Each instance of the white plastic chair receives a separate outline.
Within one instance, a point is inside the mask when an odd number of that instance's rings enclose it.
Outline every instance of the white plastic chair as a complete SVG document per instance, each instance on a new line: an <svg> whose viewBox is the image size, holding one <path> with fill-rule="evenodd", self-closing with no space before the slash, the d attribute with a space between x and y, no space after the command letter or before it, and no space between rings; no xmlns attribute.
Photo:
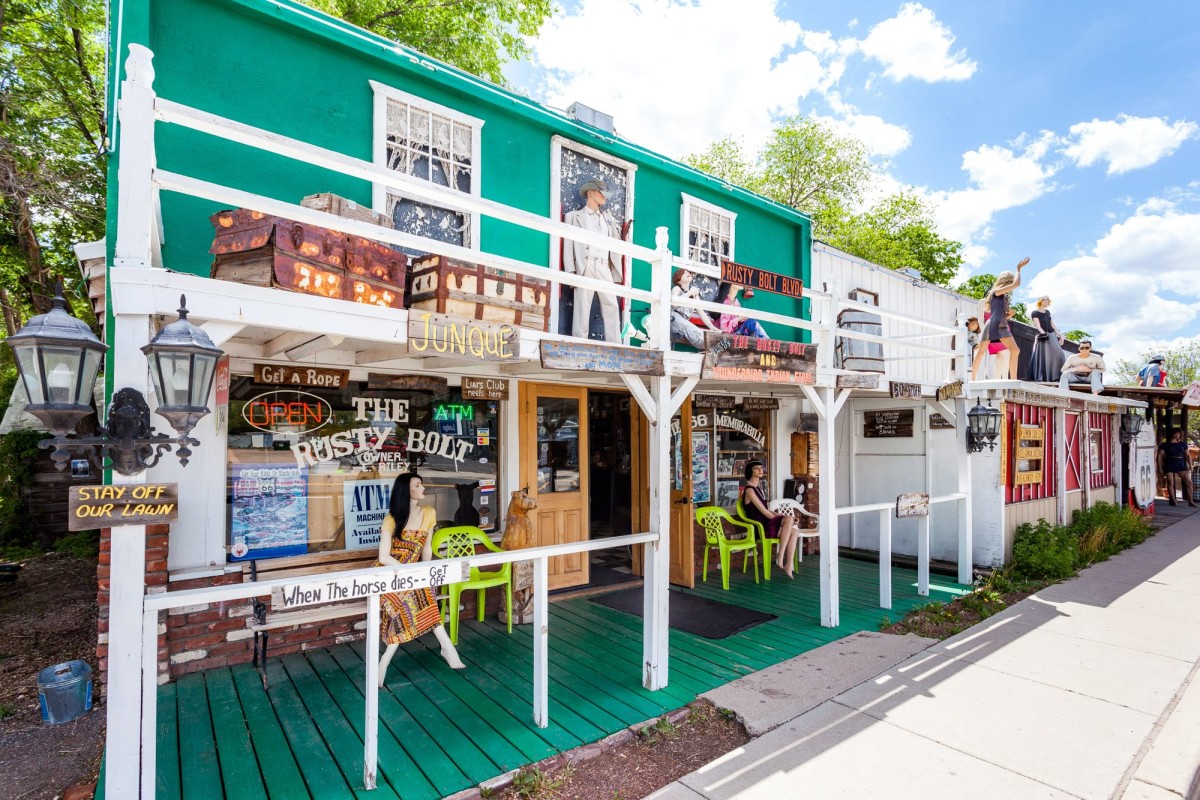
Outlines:
<svg viewBox="0 0 1200 800"><path fill-rule="evenodd" d="M820 537L820 529L804 529L802 525L803 517L819 519L819 515L807 511L802 503L796 500L788 498L781 498L769 502L768 507L771 512L789 514L793 518L795 526L801 539ZM801 541L796 548L797 564L803 561L803 545Z"/></svg>

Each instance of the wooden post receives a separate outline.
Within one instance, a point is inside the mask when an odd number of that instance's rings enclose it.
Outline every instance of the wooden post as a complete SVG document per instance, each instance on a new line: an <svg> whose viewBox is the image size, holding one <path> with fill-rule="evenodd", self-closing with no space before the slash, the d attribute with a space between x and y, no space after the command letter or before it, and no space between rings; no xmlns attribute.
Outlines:
<svg viewBox="0 0 1200 800"><path fill-rule="evenodd" d="M548 582L548 558L540 557L534 560L534 609L533 632L533 697L532 701L534 722L540 728L548 727Z"/></svg>
<svg viewBox="0 0 1200 800"><path fill-rule="evenodd" d="M890 509L884 509L879 512L879 532L880 608L891 609L892 605L892 584L891 561L892 539L892 513Z"/></svg>
<svg viewBox="0 0 1200 800"><path fill-rule="evenodd" d="M377 785L378 764L379 684L380 607L381 595L373 594L367 598L367 610L364 648L365 670L365 688L364 765L363 774L364 788L370 790L375 789Z"/></svg>
<svg viewBox="0 0 1200 800"><path fill-rule="evenodd" d="M918 594L922 596L928 596L929 592L930 570L930 514L918 518Z"/></svg>
<svg viewBox="0 0 1200 800"><path fill-rule="evenodd" d="M838 549L839 544L838 525L838 515L836 511L835 477L836 417L840 403L835 398L835 389L831 387L813 387L805 385L801 387L818 414L819 484L820 575L821 621L823 627L838 627L839 621ZM839 399L844 402L846 394Z"/></svg>
<svg viewBox="0 0 1200 800"><path fill-rule="evenodd" d="M973 523L971 459L967 447L968 420L967 397L961 396L954 399L956 431L956 441L958 472L958 492L966 496L958 502L958 584L971 584L973 577Z"/></svg>
<svg viewBox="0 0 1200 800"><path fill-rule="evenodd" d="M158 612L153 610L145 610L142 616L142 717L141 721L143 736L148 731L156 731L157 703L157 674ZM156 747L151 747L143 750L141 766L141 789L143 797L154 797L156 790Z"/></svg>

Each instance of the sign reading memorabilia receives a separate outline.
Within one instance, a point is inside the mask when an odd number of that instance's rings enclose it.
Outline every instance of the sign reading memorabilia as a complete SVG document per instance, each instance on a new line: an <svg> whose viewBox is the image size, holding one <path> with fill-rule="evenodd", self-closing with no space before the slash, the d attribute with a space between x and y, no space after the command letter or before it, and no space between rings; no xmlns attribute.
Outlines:
<svg viewBox="0 0 1200 800"><path fill-rule="evenodd" d="M410 311L408 332L410 354L420 356L447 356L480 361L496 361L515 360L518 354L518 328L511 324L495 324L427 312Z"/></svg>
<svg viewBox="0 0 1200 800"><path fill-rule="evenodd" d="M374 390L388 390L421 391L442 395L448 393L448 382L447 378L425 374L399 375L376 373L368 373L367 388Z"/></svg>
<svg viewBox="0 0 1200 800"><path fill-rule="evenodd" d="M665 370L662 351L629 347L572 342L544 341L540 342L540 361L543 369L557 369L575 371L588 371L655 376L664 376Z"/></svg>
<svg viewBox="0 0 1200 800"><path fill-rule="evenodd" d="M759 289L799 299L803 296L803 284L802 280L725 260L722 260L722 280L755 289Z"/></svg>
<svg viewBox="0 0 1200 800"><path fill-rule="evenodd" d="M735 396L706 394L697 393L692 395L692 402L694 407L703 408L710 408L722 410L731 410L736 407L736 400Z"/></svg>
<svg viewBox="0 0 1200 800"><path fill-rule="evenodd" d="M129 525L161 524L175 521L178 516L178 483L173 483L159 484L75 486L70 488L68 530L75 531Z"/></svg>
<svg viewBox="0 0 1200 800"><path fill-rule="evenodd" d="M466 400L490 400L497 401L509 399L509 385L506 379L463 377L461 387L462 398Z"/></svg>
<svg viewBox="0 0 1200 800"><path fill-rule="evenodd" d="M815 377L816 345L798 343L706 331L701 378L733 381L790 384L813 384Z"/></svg>
<svg viewBox="0 0 1200 800"><path fill-rule="evenodd" d="M254 369L254 382L262 384L290 384L309 387L328 388L343 388L349 380L349 370L272 365L268 364L255 364Z"/></svg>
<svg viewBox="0 0 1200 800"><path fill-rule="evenodd" d="M919 399L921 396L921 385L919 384L891 381L889 384L889 392L891 397L899 399L904 398L910 398Z"/></svg>
<svg viewBox="0 0 1200 800"><path fill-rule="evenodd" d="M774 397L745 397L742 402L742 408L746 411L769 410L777 410L779 407L779 399Z"/></svg>
<svg viewBox="0 0 1200 800"><path fill-rule="evenodd" d="M312 579L276 588L272 592L272 610L285 610L313 604L355 600L389 592L400 592L429 587L435 587L468 580L470 567L469 562L450 564L439 561L403 565L388 572L356 577Z"/></svg>
<svg viewBox="0 0 1200 800"><path fill-rule="evenodd" d="M897 518L925 517L929 515L929 495L925 493L903 493L897 496L896 510L895 514Z"/></svg>
<svg viewBox="0 0 1200 800"><path fill-rule="evenodd" d="M1015 463L1014 486L1041 484L1043 478L1042 463L1044 455L1044 427L1037 425L1021 424L1017 426L1014 459Z"/></svg>
<svg viewBox="0 0 1200 800"><path fill-rule="evenodd" d="M943 429L954 429L955 426L941 414L936 412L929 415L929 427L934 430Z"/></svg>
<svg viewBox="0 0 1200 800"><path fill-rule="evenodd" d="M909 409L868 411L864 412L864 430L863 434L865 438L889 438L912 437L914 425L914 409Z"/></svg>
<svg viewBox="0 0 1200 800"><path fill-rule="evenodd" d="M962 380L955 380L940 387L936 392L936 400L942 401L962 395L963 391L963 384Z"/></svg>

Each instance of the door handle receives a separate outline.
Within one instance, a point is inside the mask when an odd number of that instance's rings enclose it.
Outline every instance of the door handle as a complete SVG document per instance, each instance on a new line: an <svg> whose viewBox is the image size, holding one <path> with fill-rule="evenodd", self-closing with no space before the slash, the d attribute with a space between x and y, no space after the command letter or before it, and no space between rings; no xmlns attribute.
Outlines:
<svg viewBox="0 0 1200 800"><path fill-rule="evenodd" d="M685 496L676 501L675 500L676 504L687 504L691 502L690 498Z"/></svg>

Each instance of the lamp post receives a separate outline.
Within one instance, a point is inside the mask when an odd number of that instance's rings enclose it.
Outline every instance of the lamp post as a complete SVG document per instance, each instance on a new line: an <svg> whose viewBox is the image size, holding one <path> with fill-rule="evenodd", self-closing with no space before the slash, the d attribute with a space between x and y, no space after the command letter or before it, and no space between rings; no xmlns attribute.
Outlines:
<svg viewBox="0 0 1200 800"><path fill-rule="evenodd" d="M59 470L64 470L73 453L83 454L98 468L110 467L123 475L134 476L157 464L163 453L175 445L181 464L186 465L197 440L189 436L197 421L209 412L206 403L215 373L215 364L222 354L205 332L188 322L185 298L181 296L179 319L163 328L143 350L149 362L159 405L157 412L168 420L179 436L171 437L153 431L147 402L140 391L127 387L115 392L105 424L94 437L71 437L77 423L91 411L91 399L98 369L107 348L84 323L68 314L60 283L50 312L32 318L22 329L7 340L14 351L19 373L31 403L26 408L44 424L54 437L41 441L40 448L53 448L52 458Z"/></svg>
<svg viewBox="0 0 1200 800"><path fill-rule="evenodd" d="M1000 411L990 405L984 406L980 399L974 407L967 413L968 425L967 446L968 452L981 452L986 445L992 451L995 447L995 441L999 434L1002 415Z"/></svg>

